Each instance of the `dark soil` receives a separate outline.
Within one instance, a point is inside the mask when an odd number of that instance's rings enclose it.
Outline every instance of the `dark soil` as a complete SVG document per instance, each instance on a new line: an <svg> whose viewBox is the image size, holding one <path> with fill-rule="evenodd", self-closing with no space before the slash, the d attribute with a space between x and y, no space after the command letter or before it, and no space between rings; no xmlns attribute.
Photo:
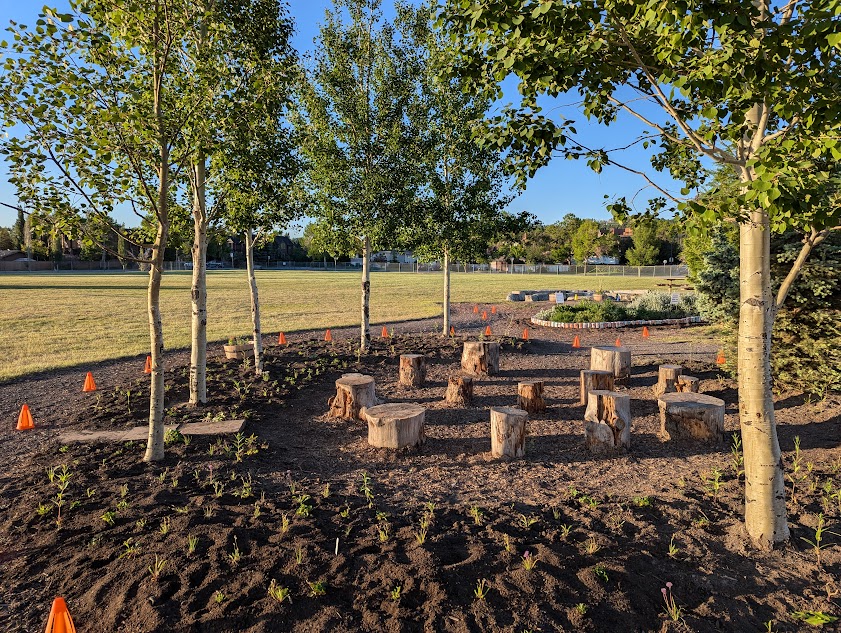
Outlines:
<svg viewBox="0 0 841 633"><path fill-rule="evenodd" d="M518 338L535 306L505 306L492 322L494 337L503 341L502 374L477 382L473 407L450 410L442 400L448 375L457 372L462 338L440 339L435 320L399 324L394 338L373 340L373 352L357 361L355 331L334 331L335 344L321 342L321 333L299 333L267 351L268 380L257 379L241 362L225 362L216 348L209 366L210 406L187 408L187 355L182 351L169 356L167 422L247 417L246 433L236 438L172 440L163 463L142 464L143 443L61 446L57 433L73 428L126 428L144 423L148 414L148 388L141 357L94 366L99 392L81 394L86 367L42 374L0 385L0 413L6 422L0 436L0 631L42 631L53 596L65 596L79 631L454 631L765 631L812 630L796 613L810 611L841 617L838 536L825 534L820 559L805 539L814 540L819 512L830 525L839 521L841 470L839 399L810 403L794 395L777 401L780 442L785 450L791 541L771 553L753 549L742 527L742 484L729 447L660 441L657 405L651 391L660 362L678 362L701 379L702 391L726 400L728 434L738 430L735 382L720 374L713 360L719 343L699 341L698 328L655 328L647 341L638 330L619 330L620 339L634 351L632 451L617 457L593 457L583 449L583 407L578 404L578 372L589 364L589 345L612 343L617 331L581 331L583 350L570 349L575 332L531 328L528 343ZM427 407L425 446L397 452L369 448L365 425L324 418L334 381L348 370L373 374L381 400L418 402ZM530 419L525 460L496 460L489 457L489 406L515 404L517 380L544 379L549 410ZM399 353L424 352L430 361L427 387L412 390L396 384ZM457 332L474 336L485 326L467 305L458 307ZM21 403L30 403L38 429L26 433L12 430ZM680 612L675 622L667 616L661 590L669 583ZM56 501L64 465L70 473L59 516ZM282 603L267 592L272 585L290 589ZM477 582L488 588L483 600L476 597ZM154 579L155 557L163 568Z"/></svg>

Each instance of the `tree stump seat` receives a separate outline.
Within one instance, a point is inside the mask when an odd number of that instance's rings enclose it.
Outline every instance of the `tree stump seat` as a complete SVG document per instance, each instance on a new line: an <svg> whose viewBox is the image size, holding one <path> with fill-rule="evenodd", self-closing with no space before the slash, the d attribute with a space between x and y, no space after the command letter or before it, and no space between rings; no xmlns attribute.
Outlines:
<svg viewBox="0 0 841 633"><path fill-rule="evenodd" d="M580 404L586 405L588 400L588 393L592 391L599 390L613 391L614 385L614 378L612 370L581 370L580 375Z"/></svg>
<svg viewBox="0 0 841 633"><path fill-rule="evenodd" d="M425 356L421 354L401 354L399 364L399 383L404 386L415 387L420 387L424 385L427 373L426 360Z"/></svg>
<svg viewBox="0 0 841 633"><path fill-rule="evenodd" d="M544 390L544 381L524 381L518 383L518 407L530 414L538 413L545 411L546 407L545 401L543 396Z"/></svg>
<svg viewBox="0 0 841 633"><path fill-rule="evenodd" d="M519 458L525 455L526 424L528 420L528 413L520 408L512 407L492 407L490 411L491 433L491 454L495 457Z"/></svg>
<svg viewBox="0 0 841 633"><path fill-rule="evenodd" d="M679 439L689 439L717 443L724 441L724 422L725 404L723 400L704 394L685 392L663 394L658 400L661 422L661 434L666 440Z"/></svg>
<svg viewBox="0 0 841 633"><path fill-rule="evenodd" d="M656 398L666 393L673 393L678 391L677 386L677 382L683 371L683 367L679 365L665 364L658 367L658 382L653 386L653 391Z"/></svg>
<svg viewBox="0 0 841 633"><path fill-rule="evenodd" d="M473 378L468 376L459 375L449 376L447 390L445 396L445 401L451 405L463 407L471 404L473 396Z"/></svg>
<svg viewBox="0 0 841 633"><path fill-rule="evenodd" d="M680 375L675 385L677 393L699 393L700 382L699 378L686 375Z"/></svg>
<svg viewBox="0 0 841 633"><path fill-rule="evenodd" d="M332 418L339 418L351 421L364 421L359 412L364 408L374 406L379 403L375 394L375 382L373 377L359 373L347 373L335 382L336 394L328 400L328 416Z"/></svg>
<svg viewBox="0 0 841 633"><path fill-rule="evenodd" d="M630 382L631 370L631 353L630 349L626 347L606 346L591 347L591 359L590 370L604 370L611 371L614 377L614 384L626 384Z"/></svg>
<svg viewBox="0 0 841 633"><path fill-rule="evenodd" d="M476 375L495 375L499 373L499 343L490 341L465 341L463 345L463 350L461 363L462 370L469 374Z"/></svg>
<svg viewBox="0 0 841 633"><path fill-rule="evenodd" d="M425 441L424 425L425 419L425 407L412 403L386 403L366 408L361 412L368 424L368 444L374 447L396 449L417 446Z"/></svg>
<svg viewBox="0 0 841 633"><path fill-rule="evenodd" d="M584 418L585 422L585 447L593 453L612 453L630 448L631 429L630 397L627 393L603 390L590 391Z"/></svg>

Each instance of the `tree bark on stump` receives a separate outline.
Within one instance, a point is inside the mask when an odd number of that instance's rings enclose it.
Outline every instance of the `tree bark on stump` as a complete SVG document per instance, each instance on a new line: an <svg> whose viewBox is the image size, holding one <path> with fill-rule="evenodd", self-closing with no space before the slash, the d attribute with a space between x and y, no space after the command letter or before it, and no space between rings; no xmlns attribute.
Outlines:
<svg viewBox="0 0 841 633"><path fill-rule="evenodd" d="M544 385L543 381L527 381L518 383L518 408L525 410L527 413L532 414L545 411L546 407L545 401L543 395L544 389Z"/></svg>
<svg viewBox="0 0 841 633"><path fill-rule="evenodd" d="M724 439L724 422L725 404L723 400L705 394L687 393L671 393L662 395L658 400L661 420L661 434L666 440L677 439L693 439L708 442L721 443Z"/></svg>
<svg viewBox="0 0 841 633"><path fill-rule="evenodd" d="M631 351L626 347L603 346L591 348L591 370L607 370L613 373L615 384L626 384L630 381L631 369Z"/></svg>
<svg viewBox="0 0 841 633"><path fill-rule="evenodd" d="M423 386L426 378L427 369L426 366L426 360L424 356L420 354L404 354L400 356L399 373L399 383L404 386L417 387Z"/></svg>
<svg viewBox="0 0 841 633"><path fill-rule="evenodd" d="M459 406L467 406L471 404L473 396L473 379L468 376L449 376L447 391L445 395L445 400L448 404Z"/></svg>
<svg viewBox="0 0 841 633"><path fill-rule="evenodd" d="M682 375L678 377L675 387L678 393L699 393L700 380L696 377L686 375Z"/></svg>
<svg viewBox="0 0 841 633"><path fill-rule="evenodd" d="M615 452L630 448L631 430L630 396L624 393L602 390L590 391L584 418L585 422L585 444L587 449L594 453Z"/></svg>
<svg viewBox="0 0 841 633"><path fill-rule="evenodd" d="M523 457L525 453L526 424L528 420L528 415L526 411L513 407L494 407L490 409L491 427L491 454L495 457L509 457L514 458Z"/></svg>
<svg viewBox="0 0 841 633"><path fill-rule="evenodd" d="M658 375L658 382L654 385L653 390L656 398L666 393L673 393L678 391L677 386L677 381L682 374L683 368L679 365L666 364L659 366Z"/></svg>
<svg viewBox="0 0 841 633"><path fill-rule="evenodd" d="M368 424L368 444L375 447L397 449L412 446L418 446L425 441L424 425L425 417L425 408L413 403L388 403L366 408L361 412Z"/></svg>
<svg viewBox="0 0 841 633"><path fill-rule="evenodd" d="M466 341L463 345L463 350L461 362L462 369L466 372L475 375L496 375L499 371L499 343L495 342L481 341Z"/></svg>
<svg viewBox="0 0 841 633"><path fill-rule="evenodd" d="M328 400L328 417L364 421L360 414L361 409L374 406L378 404L375 394L375 382L373 377L357 373L345 374L335 382L336 395Z"/></svg>
<svg viewBox="0 0 841 633"><path fill-rule="evenodd" d="M588 400L588 392L599 390L613 391L614 385L614 379L613 372L609 370L581 370L580 375L580 404L586 405Z"/></svg>

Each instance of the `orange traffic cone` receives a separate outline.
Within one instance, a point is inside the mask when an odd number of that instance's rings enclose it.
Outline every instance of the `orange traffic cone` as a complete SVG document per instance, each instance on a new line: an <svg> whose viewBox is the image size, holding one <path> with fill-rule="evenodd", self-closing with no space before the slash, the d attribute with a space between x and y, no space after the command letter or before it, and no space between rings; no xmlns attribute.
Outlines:
<svg viewBox="0 0 841 633"><path fill-rule="evenodd" d="M488 319L488 316L486 311L483 311L481 317L483 321Z"/></svg>
<svg viewBox="0 0 841 633"><path fill-rule="evenodd" d="M65 601L61 596L54 599L48 620L45 633L76 633L76 628L71 617Z"/></svg>
<svg viewBox="0 0 841 633"><path fill-rule="evenodd" d="M495 305L493 307L492 305L491 312L492 314L496 314L497 313L497 309Z"/></svg>
<svg viewBox="0 0 841 633"><path fill-rule="evenodd" d="M650 333L648 328L646 327L648 326L644 326L642 333L642 337L644 338L648 338L650 337Z"/></svg>
<svg viewBox="0 0 841 633"><path fill-rule="evenodd" d="M151 356L147 356L145 363L144 372L146 374L151 374L152 372L152 361Z"/></svg>
<svg viewBox="0 0 841 633"><path fill-rule="evenodd" d="M523 340L528 341L529 339L529 333L528 328L524 328L523 333Z"/></svg>
<svg viewBox="0 0 841 633"><path fill-rule="evenodd" d="M17 423L16 430L29 430L34 428L34 424L32 415L27 404L24 404L20 412Z"/></svg>
<svg viewBox="0 0 841 633"><path fill-rule="evenodd" d="M455 331L454 326L451 326L450 329L450 336L454 336L455 335Z"/></svg>
<svg viewBox="0 0 841 633"><path fill-rule="evenodd" d="M479 312L479 307L478 305L474 305L473 313L476 314L480 313Z"/></svg>
<svg viewBox="0 0 841 633"><path fill-rule="evenodd" d="M716 363L720 365L724 365L726 361L725 356L723 350L719 351L716 359Z"/></svg>
<svg viewBox="0 0 841 633"><path fill-rule="evenodd" d="M382 327L381 338L389 338L389 334L386 326L384 326Z"/></svg>
<svg viewBox="0 0 841 633"><path fill-rule="evenodd" d="M327 329L325 335L324 340L328 342L332 342L333 338L330 329Z"/></svg>
<svg viewBox="0 0 841 633"><path fill-rule="evenodd" d="M572 344L572 348L580 348L581 346L579 334L574 337L574 339Z"/></svg>
<svg viewBox="0 0 841 633"><path fill-rule="evenodd" d="M97 388L93 377L91 372L87 372L85 381L83 389L83 392L89 392L96 391Z"/></svg>
<svg viewBox="0 0 841 633"><path fill-rule="evenodd" d="M284 332L280 332L279 335L278 340L278 344L281 345L285 345L287 344L287 340Z"/></svg>
<svg viewBox="0 0 841 633"><path fill-rule="evenodd" d="M615 342L615 346L618 347L622 347L622 345L621 341L619 337L618 336Z"/></svg>
<svg viewBox="0 0 841 633"><path fill-rule="evenodd" d="M486 336L491 336L492 334L490 325L487 325L484 334Z"/></svg>

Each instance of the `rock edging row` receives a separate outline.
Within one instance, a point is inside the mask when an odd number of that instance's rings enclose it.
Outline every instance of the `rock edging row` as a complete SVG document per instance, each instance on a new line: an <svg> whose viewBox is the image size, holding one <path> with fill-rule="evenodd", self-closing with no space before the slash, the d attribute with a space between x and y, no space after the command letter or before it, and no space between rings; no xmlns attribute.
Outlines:
<svg viewBox="0 0 841 633"><path fill-rule="evenodd" d="M531 317L531 323L539 326L569 329L610 329L640 326L679 325L685 325L702 322L701 316L691 316L689 317L670 319L648 320L617 321L609 322L593 322L575 323L557 322L539 319L536 317Z"/></svg>

